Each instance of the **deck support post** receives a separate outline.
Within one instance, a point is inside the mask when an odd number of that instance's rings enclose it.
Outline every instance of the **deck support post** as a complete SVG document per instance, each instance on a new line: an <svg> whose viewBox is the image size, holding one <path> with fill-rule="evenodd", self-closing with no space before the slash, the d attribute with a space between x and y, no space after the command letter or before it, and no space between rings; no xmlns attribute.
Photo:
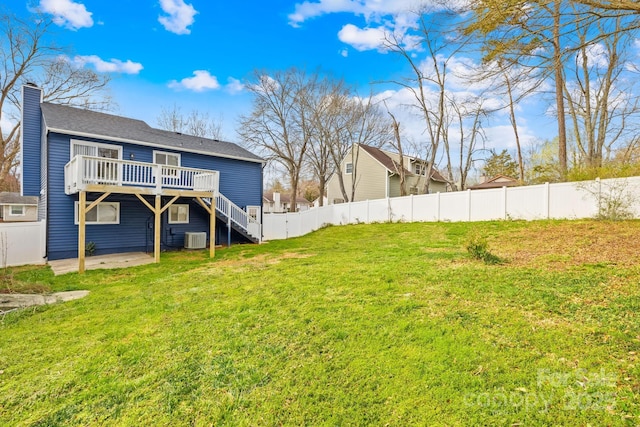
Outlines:
<svg viewBox="0 0 640 427"><path fill-rule="evenodd" d="M83 274L85 271L85 239L86 217L86 191L79 191L78 214L79 225L78 232L78 270L79 274Z"/></svg>
<svg viewBox="0 0 640 427"><path fill-rule="evenodd" d="M159 264L160 260L160 256L161 220L161 195L157 194L155 197L154 219L154 262Z"/></svg>
<svg viewBox="0 0 640 427"><path fill-rule="evenodd" d="M209 235L209 240L210 258L215 258L215 240L216 208L216 196L214 192L211 197L211 202L210 207L205 203L201 197L196 197L197 202L201 205L210 216L210 221L209 228L210 226Z"/></svg>
<svg viewBox="0 0 640 427"><path fill-rule="evenodd" d="M210 249L210 258L215 258L215 227L216 215L215 217L216 201L215 194L213 194L211 200L211 209L209 213L210 215L210 243L209 241Z"/></svg>

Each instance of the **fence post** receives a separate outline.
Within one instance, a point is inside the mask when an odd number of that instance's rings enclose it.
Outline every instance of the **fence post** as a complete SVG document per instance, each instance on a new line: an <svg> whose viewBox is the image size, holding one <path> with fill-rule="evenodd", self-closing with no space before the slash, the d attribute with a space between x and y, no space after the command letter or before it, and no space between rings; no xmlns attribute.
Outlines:
<svg viewBox="0 0 640 427"><path fill-rule="evenodd" d="M506 220L507 218L507 187L505 186L502 187L503 192L503 196L502 200L503 206L503 219Z"/></svg>
<svg viewBox="0 0 640 427"><path fill-rule="evenodd" d="M413 222L414 216L414 196L412 193L410 196L410 222Z"/></svg>
<svg viewBox="0 0 640 427"><path fill-rule="evenodd" d="M471 190L469 189L467 189L467 219L470 223L471 219Z"/></svg>
<svg viewBox="0 0 640 427"><path fill-rule="evenodd" d="M441 208L440 192L437 192L436 204L437 206L437 222L440 222L441 216L440 212Z"/></svg>
<svg viewBox="0 0 640 427"><path fill-rule="evenodd" d="M545 182L545 187L543 204L545 215L546 213L546 219L550 219L551 215L550 214L550 186L549 182Z"/></svg>
<svg viewBox="0 0 640 427"><path fill-rule="evenodd" d="M366 222L367 224L370 223L370 201L368 198L366 201Z"/></svg>
<svg viewBox="0 0 640 427"><path fill-rule="evenodd" d="M598 186L598 199L597 201L598 211L599 218L602 212L602 203L601 192L602 186L601 181L599 177L598 177L594 180L597 182Z"/></svg>

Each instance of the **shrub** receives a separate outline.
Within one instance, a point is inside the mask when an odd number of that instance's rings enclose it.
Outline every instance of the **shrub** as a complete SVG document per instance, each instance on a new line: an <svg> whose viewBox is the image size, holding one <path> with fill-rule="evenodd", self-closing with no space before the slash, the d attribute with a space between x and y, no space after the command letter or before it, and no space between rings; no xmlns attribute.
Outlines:
<svg viewBox="0 0 640 427"><path fill-rule="evenodd" d="M502 261L499 257L489 251L487 239L477 234L472 234L466 246L468 252L472 258L483 261L486 264L490 264L490 265L502 263Z"/></svg>

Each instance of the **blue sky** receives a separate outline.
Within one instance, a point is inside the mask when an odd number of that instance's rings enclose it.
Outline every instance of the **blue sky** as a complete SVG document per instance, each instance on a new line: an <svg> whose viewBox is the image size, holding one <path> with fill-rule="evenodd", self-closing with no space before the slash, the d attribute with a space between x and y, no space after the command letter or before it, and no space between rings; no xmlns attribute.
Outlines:
<svg viewBox="0 0 640 427"><path fill-rule="evenodd" d="M399 56L379 50L382 31L391 31L404 36L415 22L415 15L410 12L417 0L310 0L303 2L290 1L140 0L37 0L27 3L23 0L4 0L5 7L18 15L27 16L31 10L38 9L52 18L56 24L52 36L57 44L72 47L69 58L79 66L89 67L112 74L111 93L117 105L115 113L144 120L154 127L162 107L179 106L184 113L196 110L224 119L224 137L236 141L235 129L238 115L249 112L251 99L241 84L255 70L283 70L293 66L310 70L320 69L353 84L363 96L369 93L372 82L386 81L408 73L408 66ZM554 135L552 121L537 109L534 113L522 118L521 129L525 142ZM497 115L488 128L489 146L511 147L511 133L506 116ZM373 90L390 98L392 107L401 105L405 96L390 84L375 84ZM419 126L414 124L410 134L419 135ZM416 51L417 59L425 53Z"/></svg>

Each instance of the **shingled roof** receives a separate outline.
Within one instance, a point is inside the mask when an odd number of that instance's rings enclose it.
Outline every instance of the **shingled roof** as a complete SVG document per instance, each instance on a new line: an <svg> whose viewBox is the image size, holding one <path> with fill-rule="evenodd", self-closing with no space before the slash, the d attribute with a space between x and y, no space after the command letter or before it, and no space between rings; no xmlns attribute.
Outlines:
<svg viewBox="0 0 640 427"><path fill-rule="evenodd" d="M466 187L471 190L484 189L490 189L506 187L512 187L520 185L517 179L507 176L499 174L481 183L474 185Z"/></svg>
<svg viewBox="0 0 640 427"><path fill-rule="evenodd" d="M384 166L388 170L393 173L398 173L399 167L400 169L400 164L387 155L384 151L378 148L370 146L363 144L358 144L361 148ZM432 169L431 175L431 179L435 181L443 182L447 182L445 178L435 169ZM414 173L405 168L405 173L411 175Z"/></svg>
<svg viewBox="0 0 640 427"><path fill-rule="evenodd" d="M201 153L256 162L265 162L262 158L233 143L182 134L150 127L146 122L139 120L52 103L42 103L41 107L46 127L49 131L74 135L101 138L144 145L161 146L182 151Z"/></svg>
<svg viewBox="0 0 640 427"><path fill-rule="evenodd" d="M0 192L0 205L38 205L38 196L22 196L18 193L14 192Z"/></svg>

